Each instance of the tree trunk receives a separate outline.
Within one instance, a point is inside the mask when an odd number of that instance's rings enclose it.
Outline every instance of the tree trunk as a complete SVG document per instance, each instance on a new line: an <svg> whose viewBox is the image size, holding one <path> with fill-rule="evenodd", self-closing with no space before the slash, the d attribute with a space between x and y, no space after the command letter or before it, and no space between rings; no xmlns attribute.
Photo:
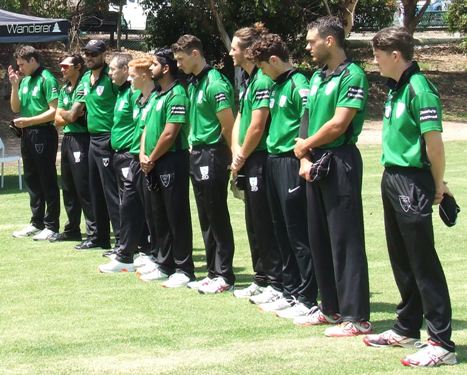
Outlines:
<svg viewBox="0 0 467 375"><path fill-rule="evenodd" d="M431 1L429 0L425 0L424 4L417 14L417 0L402 0L403 8L403 26L407 29L409 33L413 35L415 31L418 24L423 16Z"/></svg>
<svg viewBox="0 0 467 375"><path fill-rule="evenodd" d="M354 22L355 7L356 8L358 1L359 0L341 0L340 8L341 10L341 18L343 23L345 35L348 36L350 33L352 29Z"/></svg>

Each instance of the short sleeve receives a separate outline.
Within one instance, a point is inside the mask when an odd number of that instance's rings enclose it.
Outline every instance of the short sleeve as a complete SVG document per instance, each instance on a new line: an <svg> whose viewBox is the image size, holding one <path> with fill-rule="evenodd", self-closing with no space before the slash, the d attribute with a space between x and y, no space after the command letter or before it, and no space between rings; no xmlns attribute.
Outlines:
<svg viewBox="0 0 467 375"><path fill-rule="evenodd" d="M58 99L59 95L59 86L57 80L52 76L47 76L49 77L44 77L43 85L45 92L45 96L48 103L52 102L54 100Z"/></svg>
<svg viewBox="0 0 467 375"><path fill-rule="evenodd" d="M84 83L81 81L80 81L77 86L75 90L75 102L78 102L83 103L85 100L85 92Z"/></svg>
<svg viewBox="0 0 467 375"><path fill-rule="evenodd" d="M188 97L181 95L175 95L168 99L166 106L167 113L166 118L166 123L173 123L182 124L187 122L188 104Z"/></svg>
<svg viewBox="0 0 467 375"><path fill-rule="evenodd" d="M310 91L308 82L304 76L303 79L298 79L294 82L295 86L294 91L292 94L293 101L301 117L304 112L307 105L308 96Z"/></svg>
<svg viewBox="0 0 467 375"><path fill-rule="evenodd" d="M421 134L431 131L442 131L442 112L440 98L436 95L430 92L421 92L415 96L411 103L411 111L415 121L419 125Z"/></svg>
<svg viewBox="0 0 467 375"><path fill-rule="evenodd" d="M233 106L232 100L233 94L232 96L231 87L227 83L220 79L218 79L209 84L208 93L208 97L216 113L227 108L232 108Z"/></svg>
<svg viewBox="0 0 467 375"><path fill-rule="evenodd" d="M267 81L262 79L258 79L252 87L253 91L251 94L252 100L252 110L263 108L269 108L271 88L272 82Z"/></svg>
<svg viewBox="0 0 467 375"><path fill-rule="evenodd" d="M339 91L336 107L354 108L360 111L364 109L367 100L368 92L368 82L366 77L364 73L351 73L346 76L342 78L340 86Z"/></svg>
<svg viewBox="0 0 467 375"><path fill-rule="evenodd" d="M62 88L60 91L58 100L58 104L57 108L65 108L64 105L65 88Z"/></svg>

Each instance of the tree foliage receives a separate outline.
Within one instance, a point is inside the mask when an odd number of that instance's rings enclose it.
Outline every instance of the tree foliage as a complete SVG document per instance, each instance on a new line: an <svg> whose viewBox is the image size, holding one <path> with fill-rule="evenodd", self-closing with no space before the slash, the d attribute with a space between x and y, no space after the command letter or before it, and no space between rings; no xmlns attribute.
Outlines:
<svg viewBox="0 0 467 375"><path fill-rule="evenodd" d="M395 0L359 0L356 10L356 13L354 19L354 30L379 30L392 24L397 7Z"/></svg>
<svg viewBox="0 0 467 375"><path fill-rule="evenodd" d="M453 0L451 4L448 9L447 17L447 21L449 29L452 32L458 31L462 33L467 33L467 0Z"/></svg>

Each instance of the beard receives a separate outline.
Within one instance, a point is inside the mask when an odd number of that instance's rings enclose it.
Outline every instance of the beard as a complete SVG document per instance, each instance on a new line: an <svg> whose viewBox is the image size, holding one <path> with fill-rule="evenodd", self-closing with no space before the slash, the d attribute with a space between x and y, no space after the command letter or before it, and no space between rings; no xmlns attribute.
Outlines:
<svg viewBox="0 0 467 375"><path fill-rule="evenodd" d="M164 75L162 71L160 71L155 75L153 74L152 76L153 80L159 81L159 80L163 78Z"/></svg>

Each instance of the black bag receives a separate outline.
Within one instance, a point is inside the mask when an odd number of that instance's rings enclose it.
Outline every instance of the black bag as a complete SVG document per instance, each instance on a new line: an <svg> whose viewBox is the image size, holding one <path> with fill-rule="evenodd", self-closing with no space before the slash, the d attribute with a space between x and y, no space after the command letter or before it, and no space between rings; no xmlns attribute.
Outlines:
<svg viewBox="0 0 467 375"><path fill-rule="evenodd" d="M441 203L439 205L439 213L440 217L447 227L451 227L455 225L460 208L457 204L453 196L444 193Z"/></svg>
<svg viewBox="0 0 467 375"><path fill-rule="evenodd" d="M333 152L324 152L320 158L313 163L310 169L310 182L315 182L323 180L329 173L331 166L331 162L333 158Z"/></svg>
<svg viewBox="0 0 467 375"><path fill-rule="evenodd" d="M16 137L21 138L23 132L22 128L17 127L14 122L15 121L11 121L9 125L9 128L10 130Z"/></svg>

